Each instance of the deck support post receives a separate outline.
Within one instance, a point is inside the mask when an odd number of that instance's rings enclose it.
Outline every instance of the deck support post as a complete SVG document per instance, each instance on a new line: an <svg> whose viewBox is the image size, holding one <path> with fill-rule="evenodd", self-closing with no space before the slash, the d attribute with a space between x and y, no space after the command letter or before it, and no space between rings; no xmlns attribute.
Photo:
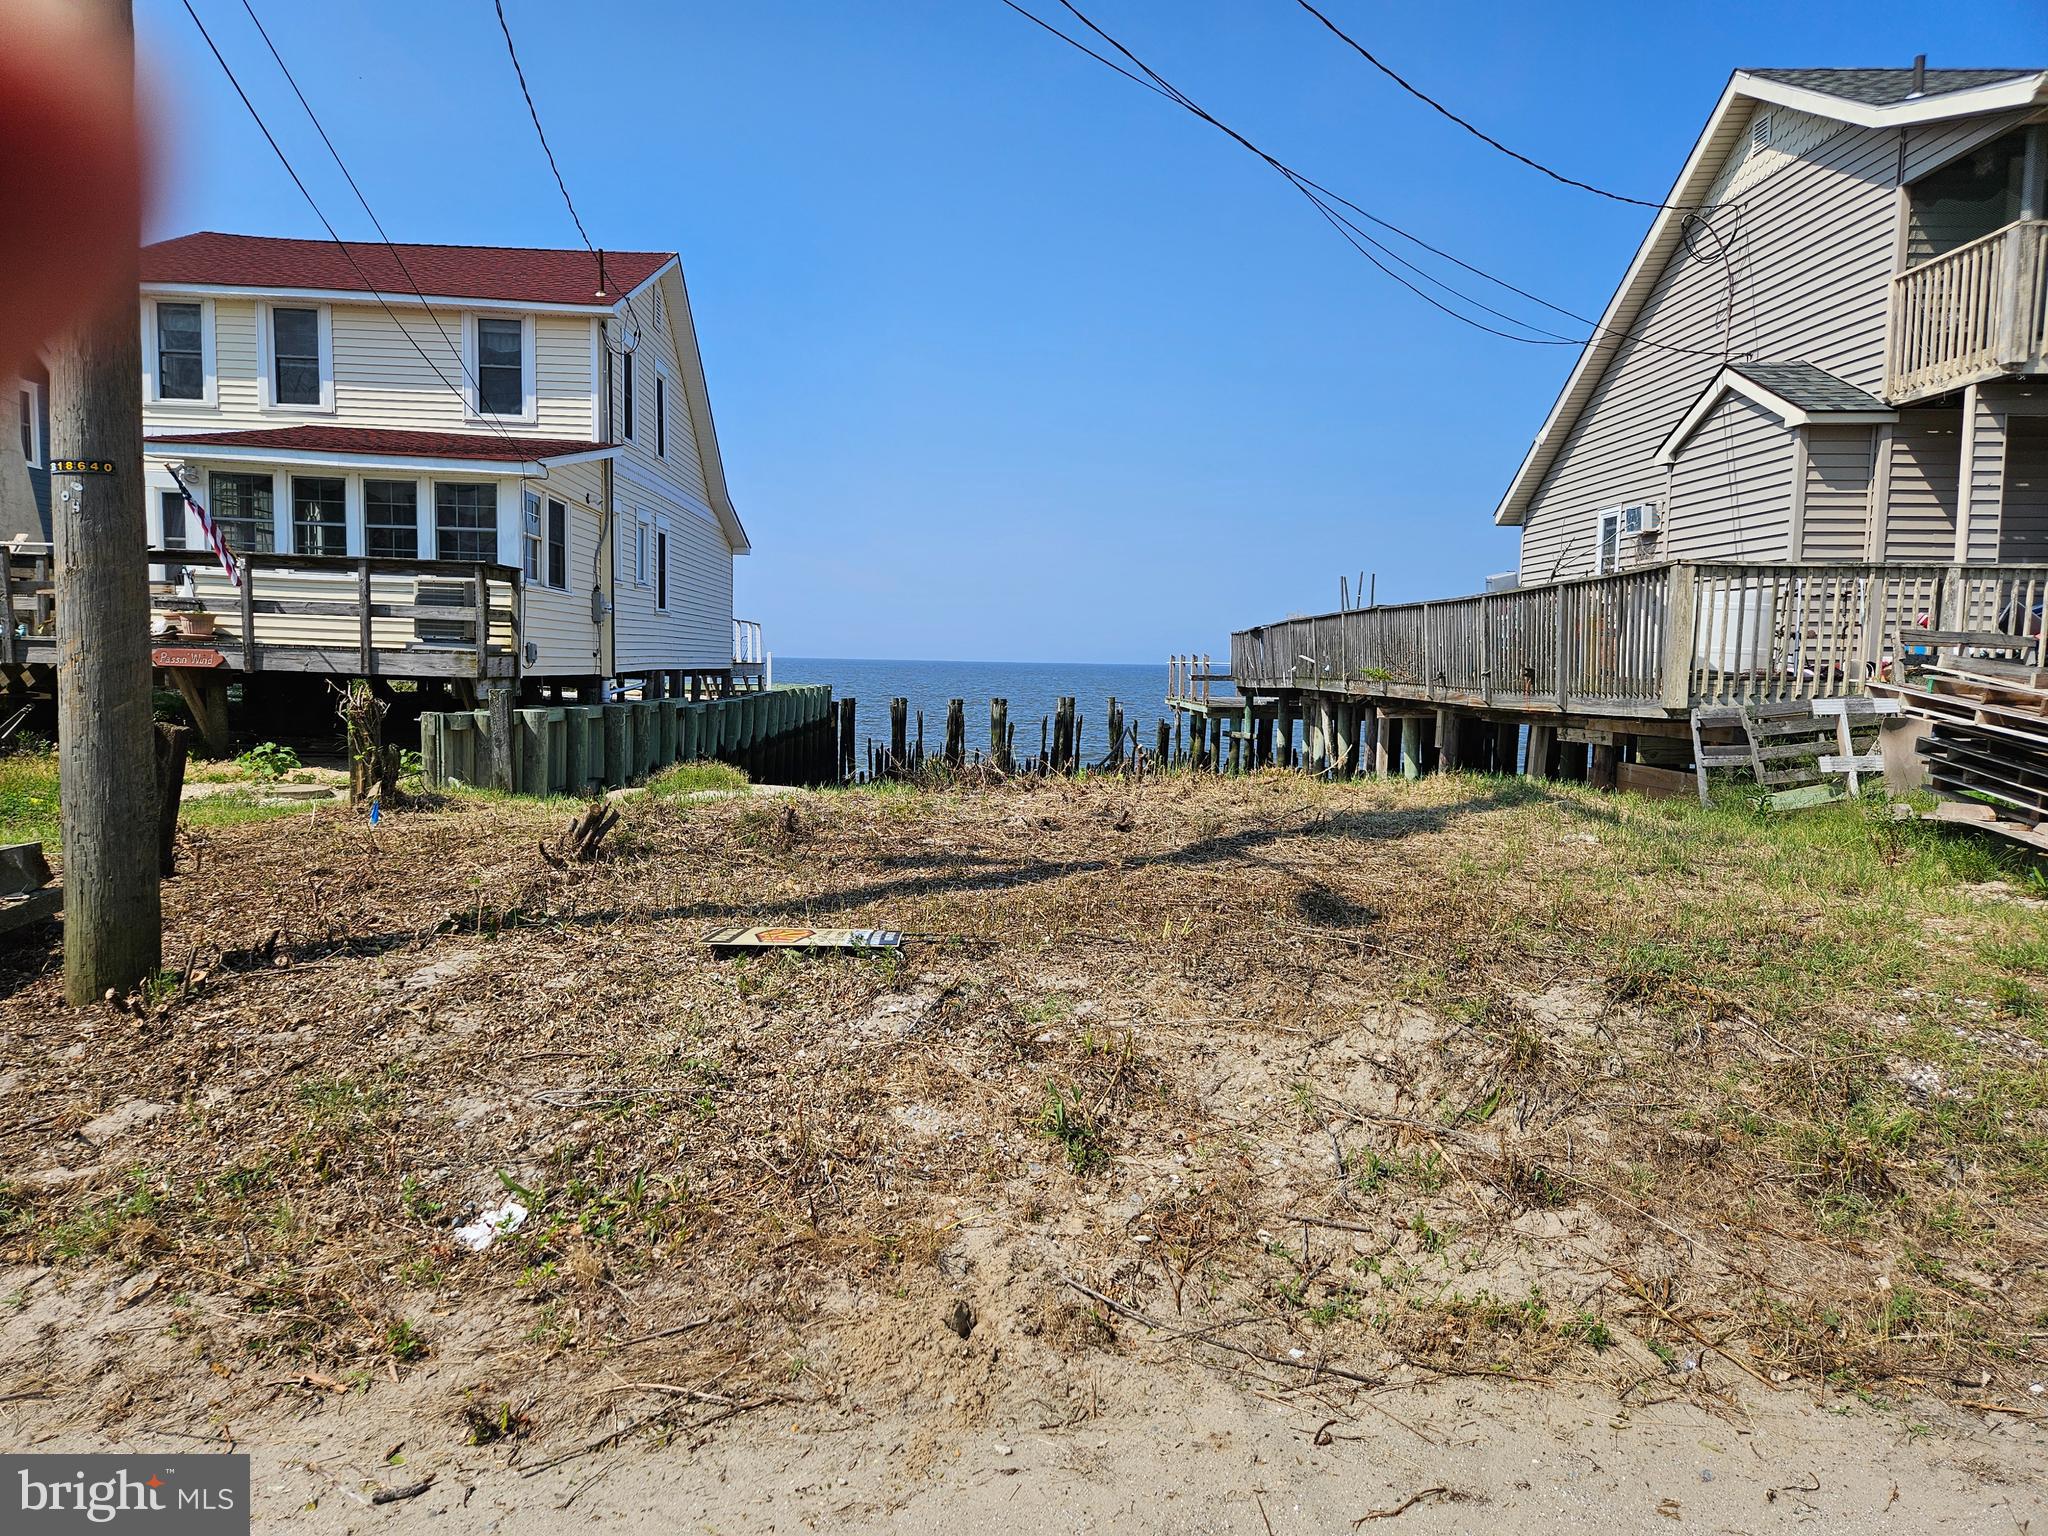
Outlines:
<svg viewBox="0 0 2048 1536"><path fill-rule="evenodd" d="M1295 703L1292 695L1281 694L1276 709L1276 764L1283 768L1292 768L1295 764L1293 738Z"/></svg>
<svg viewBox="0 0 2048 1536"><path fill-rule="evenodd" d="M1422 718L1415 715L1400 716L1400 774L1405 779L1413 780L1420 777L1422 770Z"/></svg>
<svg viewBox="0 0 2048 1536"><path fill-rule="evenodd" d="M1594 744L1591 749L1588 782L1593 788L1610 791L1617 787L1619 754L1615 743Z"/></svg>
<svg viewBox="0 0 2048 1536"><path fill-rule="evenodd" d="M1524 769L1525 776L1542 779L1554 777L1552 760L1556 747L1556 727L1548 724L1531 724Z"/></svg>
<svg viewBox="0 0 2048 1536"><path fill-rule="evenodd" d="M1460 734L1458 716L1449 707L1439 707L1436 711L1436 772L1453 772L1461 766L1458 757Z"/></svg>
<svg viewBox="0 0 2048 1536"><path fill-rule="evenodd" d="M1496 722L1494 729L1491 770L1495 775L1512 776L1517 772L1517 757L1520 741L1520 725L1515 722Z"/></svg>
<svg viewBox="0 0 2048 1536"><path fill-rule="evenodd" d="M200 737L208 752L216 756L226 755L230 745L227 692L225 678L212 669L168 668L168 674L192 716Z"/></svg>
<svg viewBox="0 0 2048 1536"><path fill-rule="evenodd" d="M1270 767L1273 761L1273 721L1268 715L1254 719L1252 726L1254 746L1253 757L1254 766L1259 768Z"/></svg>

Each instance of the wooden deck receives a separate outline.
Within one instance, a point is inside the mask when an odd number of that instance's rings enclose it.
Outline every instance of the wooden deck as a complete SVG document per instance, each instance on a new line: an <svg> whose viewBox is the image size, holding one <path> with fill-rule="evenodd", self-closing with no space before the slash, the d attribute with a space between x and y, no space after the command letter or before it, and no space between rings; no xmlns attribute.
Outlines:
<svg viewBox="0 0 2048 1536"><path fill-rule="evenodd" d="M1304 694L1461 707L1496 714L1669 722L1697 706L1859 695L1907 658L2019 637L2044 659L2042 613L2048 594L2048 566L1920 564L1673 564L1511 591L1294 618L1234 633L1228 676L1248 699Z"/></svg>
<svg viewBox="0 0 2048 1536"><path fill-rule="evenodd" d="M152 643L157 664L170 669L317 673L404 678L510 679L519 675L519 573L512 567L471 562L253 554L241 556L243 582L239 589L216 564L197 565L192 550L152 550ZM56 665L55 584L49 545L20 545L0 561L0 610L12 621L0 627L0 666ZM194 613L209 615L212 633L195 633Z"/></svg>

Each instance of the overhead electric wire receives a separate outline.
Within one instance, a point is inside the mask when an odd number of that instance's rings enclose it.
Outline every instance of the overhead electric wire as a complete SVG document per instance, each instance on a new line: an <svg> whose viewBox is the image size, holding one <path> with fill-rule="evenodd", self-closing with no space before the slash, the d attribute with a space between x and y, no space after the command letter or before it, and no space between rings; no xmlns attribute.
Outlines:
<svg viewBox="0 0 2048 1536"><path fill-rule="evenodd" d="M251 0L243 0L244 8L332 158L425 312L456 359L465 379L480 398L482 385L463 357L463 350L449 334L429 302L397 246L391 239L275 44L254 9ZM501 436L510 437L497 422L484 418L487 425L498 429Z"/></svg>
<svg viewBox="0 0 2048 1536"><path fill-rule="evenodd" d="M603 273L603 252L592 243L571 195L547 136L525 76L509 26L502 0L493 0L496 16L519 87L542 150L565 205L584 245L598 260L601 281ZM641 328L640 317L629 292L620 297L636 332ZM622 345L616 355L624 357L634 349Z"/></svg>
<svg viewBox="0 0 2048 1536"><path fill-rule="evenodd" d="M586 248L596 255L597 251L589 238L548 141L524 74L505 15L502 0L494 0L497 19L523 96L542 148L568 211Z"/></svg>
<svg viewBox="0 0 2048 1536"><path fill-rule="evenodd" d="M1612 191L1566 175L1494 138L1401 76L1308 0L1296 0L1297 4L1377 70L1400 88L1470 134L1501 153L1560 183L1620 203L1657 210L1688 211L1692 205L1677 205L1642 199Z"/></svg>
<svg viewBox="0 0 2048 1536"><path fill-rule="evenodd" d="M1491 283L1590 328L1594 334L1635 341L1647 347L1685 355L1723 357L1723 351L1655 341L1639 333L1610 327L1545 299L1437 247L1298 172L1201 107L1068 0L1058 2L1084 26L1133 65L1137 73L1115 62L1014 0L1001 0L1002 4L1105 67L1167 99L1231 138L1293 184L1355 249L1383 273L1437 309L1482 332L1529 345L1588 345L1591 338L1567 337L1494 309L1400 257L1330 205L1336 203L1392 234ZM1360 246L1361 240L1472 307L1539 334L1524 337L1501 331L1434 299Z"/></svg>
<svg viewBox="0 0 2048 1536"><path fill-rule="evenodd" d="M372 283L346 242L342 239L284 151L189 0L182 0L185 9L255 123L292 181L364 286L423 360L447 388L459 398L464 398L460 387L453 382L406 328L381 291ZM515 440L497 422L484 418L486 424L508 442Z"/></svg>

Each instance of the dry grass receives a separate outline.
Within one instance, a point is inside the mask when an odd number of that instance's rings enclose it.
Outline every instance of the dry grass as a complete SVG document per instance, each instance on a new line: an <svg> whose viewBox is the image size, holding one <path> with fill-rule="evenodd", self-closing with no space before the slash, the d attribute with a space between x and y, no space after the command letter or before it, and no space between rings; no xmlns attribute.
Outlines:
<svg viewBox="0 0 2048 1536"><path fill-rule="evenodd" d="M2048 1209L2048 946L2037 884L1977 844L1842 807L1783 822L1476 777L1332 787L1281 775L633 803L599 864L559 872L535 852L560 812L471 797L366 823L335 811L195 835L201 866L167 888L169 973L126 1010L65 1010L52 946L9 950L0 1015L0 1251L14 1282L124 1268L171 1307L172 1347L117 1368L129 1402L206 1363L231 1379L372 1382L426 1357L461 1368L465 1434L517 1435L544 1394L604 1370L729 1398L918 1399L916 1348L954 1297L1060 1357L1162 1340L1209 1357L1374 1381L1440 1374L1598 1378L1625 1395L1832 1383L1872 1394L2028 1402L2048 1318L2042 1218ZM701 931L752 917L889 925L917 935L901 960L710 959ZM511 1191L533 1215L483 1255L457 1248L450 1227ZM53 1337L13 1377L106 1385L109 1363L77 1360Z"/></svg>

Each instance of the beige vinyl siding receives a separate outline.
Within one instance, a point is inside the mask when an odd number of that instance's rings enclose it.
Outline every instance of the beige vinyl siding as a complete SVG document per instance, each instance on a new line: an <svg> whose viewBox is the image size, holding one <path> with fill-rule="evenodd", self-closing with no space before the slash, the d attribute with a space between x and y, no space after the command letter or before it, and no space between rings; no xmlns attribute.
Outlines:
<svg viewBox="0 0 2048 1536"><path fill-rule="evenodd" d="M1995 397L1982 386L1965 391L1963 408L1972 427L1966 441L1971 456L1963 486L1969 561L1990 561L1999 558L2001 497L2007 442L2007 419Z"/></svg>
<svg viewBox="0 0 2048 1536"><path fill-rule="evenodd" d="M1959 414L1954 412L1903 410L1890 438L1889 501L1882 558L1894 561L1948 561L1954 558L1960 461Z"/></svg>
<svg viewBox="0 0 2048 1536"><path fill-rule="evenodd" d="M1689 437L1671 469L1668 530L1662 544L1668 558L1694 560L1784 560L1787 556L1791 518L1791 478L1794 439L1779 419L1748 398L1731 392L1723 396Z"/></svg>
<svg viewBox="0 0 2048 1536"><path fill-rule="evenodd" d="M2002 520L1998 556L2003 561L2018 563L2048 563L2048 415L2013 415L2005 418L2008 432L2003 468Z"/></svg>
<svg viewBox="0 0 2048 1536"><path fill-rule="evenodd" d="M635 436L624 437L623 382L615 361L612 393L614 432L623 444L615 495L621 513L614 562L615 669L626 674L649 669L723 669L732 662L733 552L711 507L700 450L682 382L683 370L669 316L681 287L665 278L658 286L665 296L657 309L652 288L632 300L642 338L635 354ZM639 587L634 580L634 521L639 515L661 519L669 535L669 604L666 612L655 609L655 582ZM666 456L655 454L656 359L665 363L668 379Z"/></svg>
<svg viewBox="0 0 2048 1536"><path fill-rule="evenodd" d="M309 421L358 428L493 433L492 427L468 415L461 391L467 380L461 348L465 318L461 311L436 307L432 318L417 307L395 307L397 320L374 303L331 306L335 409L261 408L259 391L261 306L255 300L214 300L217 406L151 404L145 411L149 427L164 430L225 430L278 428ZM592 440L590 327L588 317L544 314L533 317L536 420L504 425L514 435Z"/></svg>
<svg viewBox="0 0 2048 1536"><path fill-rule="evenodd" d="M1803 540L1798 558L1811 561L1862 561L1868 553L1871 486L1874 464L1875 429L1869 426L1812 426L1805 429L1808 442Z"/></svg>
<svg viewBox="0 0 2048 1536"><path fill-rule="evenodd" d="M1724 246L1702 236L1674 253L1536 492L1524 520L1521 572L1524 582L1589 573L1593 563L1593 514L1602 507L1663 496L1655 451L1718 370L1724 353L1770 361L1804 360L1873 393L1882 391L1885 321L1894 256L1900 168L1914 176L2010 125L2010 117L1968 120L1908 130L1860 128L1773 107L1773 146L1750 155L1746 133L1716 196L1728 202L1713 219ZM1684 513L1673 516L1669 552L1696 558L1735 558L1737 550L1686 537ZM1748 540L1760 518L1744 515L1742 558L1762 558L1760 546ZM1766 522L1777 518L1776 504L1760 512ZM1790 432L1780 428L1789 466Z"/></svg>
<svg viewBox="0 0 2048 1536"><path fill-rule="evenodd" d="M601 580L599 560L602 525L602 477L598 463L554 467L547 478L525 481L523 488L541 496L544 530L548 499L560 500L565 505L568 553L565 591L529 583L524 590L522 638L536 647L536 659L525 667L530 676L592 676L600 672L600 629L593 613L593 590Z"/></svg>

